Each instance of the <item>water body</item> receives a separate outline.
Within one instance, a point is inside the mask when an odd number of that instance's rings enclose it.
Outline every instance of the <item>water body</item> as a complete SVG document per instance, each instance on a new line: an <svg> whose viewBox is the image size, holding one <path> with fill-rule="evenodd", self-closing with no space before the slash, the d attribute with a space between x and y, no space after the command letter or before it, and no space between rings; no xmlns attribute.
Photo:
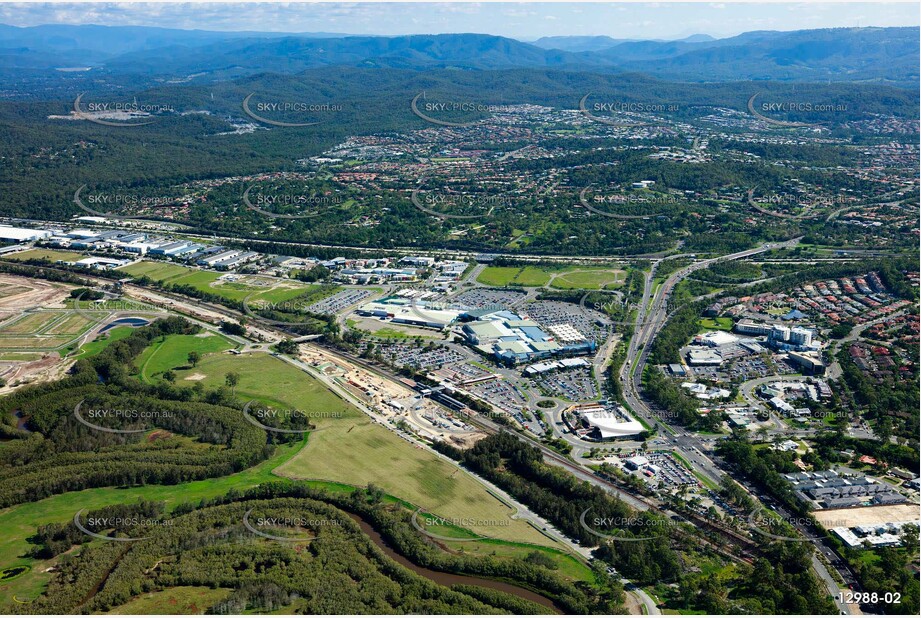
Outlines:
<svg viewBox="0 0 921 618"><path fill-rule="evenodd" d="M473 576L456 574L437 571L418 566L405 557L395 551L373 527L370 523L353 513L349 513L350 517L358 523L364 533L389 557L410 570L438 584L449 587L457 584L472 585L497 590L519 597L546 607L549 613L565 614L566 612L552 600L531 590L509 583Z"/></svg>
<svg viewBox="0 0 921 618"><path fill-rule="evenodd" d="M129 326L134 328L138 328L150 324L150 321L146 319L138 317L128 317L115 320L108 324L99 331L100 333L104 333L111 329L121 326Z"/></svg>

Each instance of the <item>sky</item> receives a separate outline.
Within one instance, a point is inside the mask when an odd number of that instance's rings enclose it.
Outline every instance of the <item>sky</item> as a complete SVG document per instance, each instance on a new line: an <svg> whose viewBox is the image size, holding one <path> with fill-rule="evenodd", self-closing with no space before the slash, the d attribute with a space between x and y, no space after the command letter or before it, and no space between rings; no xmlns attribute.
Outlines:
<svg viewBox="0 0 921 618"><path fill-rule="evenodd" d="M0 3L0 23L18 26L53 24L143 25L182 29L268 31L297 33L324 32L366 35L426 34L472 32L498 35L529 41L544 36L573 35L605 35L617 38L648 39L675 39L701 33L720 38L755 30L793 30L838 27L879 26L919 26L920 8L916 2L888 3L785 3L773 2L751 3L637 3L489 3L467 2L439 3L416 2L402 3L214 3L136 3L120 2L60 3Z"/></svg>

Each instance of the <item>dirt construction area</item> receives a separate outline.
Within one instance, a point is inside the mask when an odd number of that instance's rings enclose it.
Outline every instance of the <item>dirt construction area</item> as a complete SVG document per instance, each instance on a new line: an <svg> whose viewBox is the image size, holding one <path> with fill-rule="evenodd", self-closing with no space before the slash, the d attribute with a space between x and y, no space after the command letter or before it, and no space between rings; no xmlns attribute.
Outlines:
<svg viewBox="0 0 921 618"><path fill-rule="evenodd" d="M919 506L914 504L901 504L897 505L888 505L842 509L822 510L813 512L814 518L826 528L843 527L851 527L881 524L889 522L898 522L915 521L919 519Z"/></svg>
<svg viewBox="0 0 921 618"><path fill-rule="evenodd" d="M457 446L467 448L486 435L465 422L462 417L454 414L429 399L422 397L410 387L379 376L340 357L334 356L317 347L302 344L300 360L310 365L330 380L385 418L395 421L401 420L411 427L416 434L429 439L448 439Z"/></svg>
<svg viewBox="0 0 921 618"><path fill-rule="evenodd" d="M26 310L38 307L47 308L65 308L65 303L71 289L63 285L12 275L0 274L0 320L16 315Z"/></svg>

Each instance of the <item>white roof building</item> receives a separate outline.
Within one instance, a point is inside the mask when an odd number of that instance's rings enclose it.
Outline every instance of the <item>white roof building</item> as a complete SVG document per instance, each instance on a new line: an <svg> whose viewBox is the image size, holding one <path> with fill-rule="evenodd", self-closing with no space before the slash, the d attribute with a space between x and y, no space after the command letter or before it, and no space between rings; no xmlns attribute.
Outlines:
<svg viewBox="0 0 921 618"><path fill-rule="evenodd" d="M589 424L597 429L602 439L623 437L635 435L642 433L645 429L642 424L632 418L628 414L623 414L623 418L617 416L608 411L585 412L584 417Z"/></svg>

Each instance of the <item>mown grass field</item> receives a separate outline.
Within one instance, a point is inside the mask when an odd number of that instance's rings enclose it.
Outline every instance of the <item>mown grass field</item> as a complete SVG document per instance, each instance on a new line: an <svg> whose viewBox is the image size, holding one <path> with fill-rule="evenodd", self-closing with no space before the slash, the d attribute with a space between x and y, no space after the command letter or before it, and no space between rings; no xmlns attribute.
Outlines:
<svg viewBox="0 0 921 618"><path fill-rule="evenodd" d="M701 331L710 331L714 330L731 331L734 324L732 318L726 317L718 317L714 318L701 318L699 321Z"/></svg>
<svg viewBox="0 0 921 618"><path fill-rule="evenodd" d="M197 352L203 357L209 354L219 353L235 347L234 343L222 336L204 330L200 335L171 335L155 342L141 353L136 360L136 365L140 370L140 376L143 381L150 382L153 378L158 377L168 370L188 366L188 354L193 351Z"/></svg>
<svg viewBox="0 0 921 618"><path fill-rule="evenodd" d="M145 275L156 281L178 285L188 285L200 291L219 295L232 300L241 301L248 297L253 302L261 300L268 302L280 302L297 297L309 290L309 286L299 282L274 280L266 277L246 276L245 280L231 281L219 278L227 273L196 269L176 264L148 261L140 261L117 269L130 275L138 277Z"/></svg>
<svg viewBox="0 0 921 618"><path fill-rule="evenodd" d="M551 273L540 268L528 266L524 267L503 267L491 266L484 269L477 278L478 282L482 284L497 287L516 285L530 287L537 287L545 285L550 281Z"/></svg>
<svg viewBox="0 0 921 618"><path fill-rule="evenodd" d="M559 275L550 283L551 287L559 289L573 289L596 290L613 288L622 285L626 278L626 272L622 270L600 269L582 269L569 271Z"/></svg>
<svg viewBox="0 0 921 618"><path fill-rule="evenodd" d="M486 285L496 287L514 286L533 287L549 286L558 289L579 289L592 290L609 289L621 286L626 279L626 271L614 268L584 268L576 266L555 268L551 267L521 266L489 266L483 270L477 278L477 282Z"/></svg>
<svg viewBox="0 0 921 618"><path fill-rule="evenodd" d="M88 357L96 355L112 343L128 336L133 332L134 328L127 326L119 326L111 329L105 333L101 334L94 339L83 346L76 355Z"/></svg>

